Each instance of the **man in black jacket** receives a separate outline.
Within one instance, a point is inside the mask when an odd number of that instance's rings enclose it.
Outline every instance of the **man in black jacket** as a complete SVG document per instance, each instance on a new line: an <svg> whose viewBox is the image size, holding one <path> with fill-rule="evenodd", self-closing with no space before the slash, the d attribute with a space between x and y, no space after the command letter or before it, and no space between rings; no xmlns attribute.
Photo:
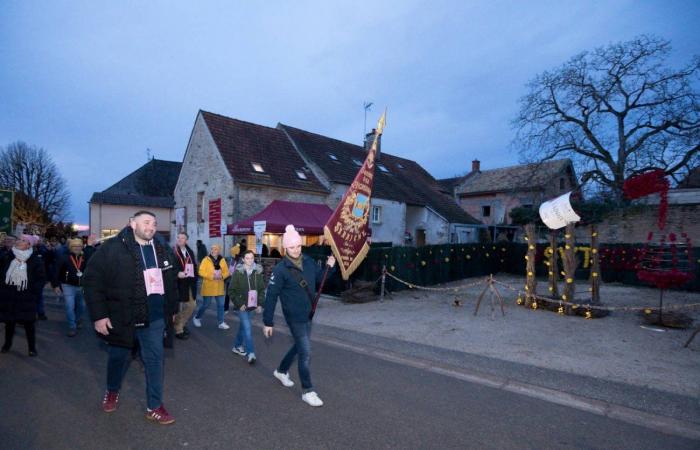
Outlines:
<svg viewBox="0 0 700 450"><path fill-rule="evenodd" d="M115 237L102 244L92 257L83 278L86 302L96 331L108 343L107 388L102 403L103 411L108 412L116 411L122 381L129 363L131 349L138 340L145 369L147 400L146 418L161 424L170 424L175 420L163 406L163 340L164 330L175 314L178 301L176 280L175 257L170 249L158 239L154 239L157 225L155 215L147 211L138 211L130 220L129 224Z"/></svg>
<svg viewBox="0 0 700 450"><path fill-rule="evenodd" d="M59 257L56 264L56 269L53 274L51 283L56 295L63 296L65 304L65 309L68 326L67 337L73 337L77 335L77 329L81 326L82 318L85 307L84 298L81 286L81 280L91 254L84 253L83 244L81 239L73 239L69 240L70 253Z"/></svg>
<svg viewBox="0 0 700 450"><path fill-rule="evenodd" d="M180 309L174 320L175 337L186 340L189 336L189 332L185 326L195 309L196 305L197 281L197 264L195 254L187 243L188 236L186 232L182 232L177 234L177 243L174 250L176 257L177 282L179 295Z"/></svg>

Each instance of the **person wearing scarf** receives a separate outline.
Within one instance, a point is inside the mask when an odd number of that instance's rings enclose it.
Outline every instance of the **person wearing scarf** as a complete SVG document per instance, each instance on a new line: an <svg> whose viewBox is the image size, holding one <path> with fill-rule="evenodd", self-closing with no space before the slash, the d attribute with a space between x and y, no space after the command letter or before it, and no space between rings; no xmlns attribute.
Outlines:
<svg viewBox="0 0 700 450"><path fill-rule="evenodd" d="M15 242L10 254L4 255L0 261L0 321L5 322L5 341L0 352L5 353L11 350L16 324L20 323L24 326L28 345L28 356L37 356L35 324L37 317L37 309L40 293L43 288L45 277L45 270L43 262L34 252L32 248L33 237L28 235L22 235Z"/></svg>
<svg viewBox="0 0 700 450"><path fill-rule="evenodd" d="M202 301L197 310L193 319L193 323L195 327L201 327L201 318L212 300L215 300L217 305L217 320L219 329L226 330L230 328L224 321L225 285L224 280L229 277L229 270L226 261L220 254L220 245L214 244L211 248L211 253L201 260L199 271L199 275L202 280L202 285L201 289Z"/></svg>

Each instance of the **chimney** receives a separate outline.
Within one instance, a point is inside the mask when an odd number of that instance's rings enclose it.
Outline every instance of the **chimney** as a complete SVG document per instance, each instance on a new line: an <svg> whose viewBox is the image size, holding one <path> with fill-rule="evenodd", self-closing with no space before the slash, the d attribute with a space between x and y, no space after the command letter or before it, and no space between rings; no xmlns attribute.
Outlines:
<svg viewBox="0 0 700 450"><path fill-rule="evenodd" d="M472 172L479 172L480 170L480 161L477 159L476 159L472 161Z"/></svg>
<svg viewBox="0 0 700 450"><path fill-rule="evenodd" d="M366 134L364 144L365 149L368 153L374 141L376 133L376 129L373 128L371 132ZM380 156L381 146L381 134L377 141L377 150L375 159L379 160Z"/></svg>

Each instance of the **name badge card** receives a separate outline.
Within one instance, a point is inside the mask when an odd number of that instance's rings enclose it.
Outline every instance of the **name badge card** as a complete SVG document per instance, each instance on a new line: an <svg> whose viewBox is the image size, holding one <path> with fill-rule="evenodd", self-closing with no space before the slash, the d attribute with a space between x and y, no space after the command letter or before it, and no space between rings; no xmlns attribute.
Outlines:
<svg viewBox="0 0 700 450"><path fill-rule="evenodd" d="M162 274L161 270L158 268L152 268L144 271L143 273L146 287L146 291L147 295L158 294L164 294L164 286Z"/></svg>
<svg viewBox="0 0 700 450"><path fill-rule="evenodd" d="M192 263L188 263L186 264L185 265L184 272L186 277L194 277L194 267Z"/></svg>
<svg viewBox="0 0 700 450"><path fill-rule="evenodd" d="M248 292L247 307L250 308L257 308L258 304L258 292L255 290L249 290Z"/></svg>

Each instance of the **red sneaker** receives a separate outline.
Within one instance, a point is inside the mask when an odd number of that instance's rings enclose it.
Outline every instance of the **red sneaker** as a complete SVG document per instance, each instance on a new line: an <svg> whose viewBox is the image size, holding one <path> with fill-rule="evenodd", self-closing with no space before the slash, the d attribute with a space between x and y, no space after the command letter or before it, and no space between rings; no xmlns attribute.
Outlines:
<svg viewBox="0 0 700 450"><path fill-rule="evenodd" d="M175 422L175 418L169 414L162 404L160 407L153 410L147 410L146 414L146 418L150 420L155 421L160 424L163 425L171 424Z"/></svg>
<svg viewBox="0 0 700 450"><path fill-rule="evenodd" d="M117 408L119 397L119 392L105 391L105 393L102 402L102 407L103 411L109 413L115 411Z"/></svg>

